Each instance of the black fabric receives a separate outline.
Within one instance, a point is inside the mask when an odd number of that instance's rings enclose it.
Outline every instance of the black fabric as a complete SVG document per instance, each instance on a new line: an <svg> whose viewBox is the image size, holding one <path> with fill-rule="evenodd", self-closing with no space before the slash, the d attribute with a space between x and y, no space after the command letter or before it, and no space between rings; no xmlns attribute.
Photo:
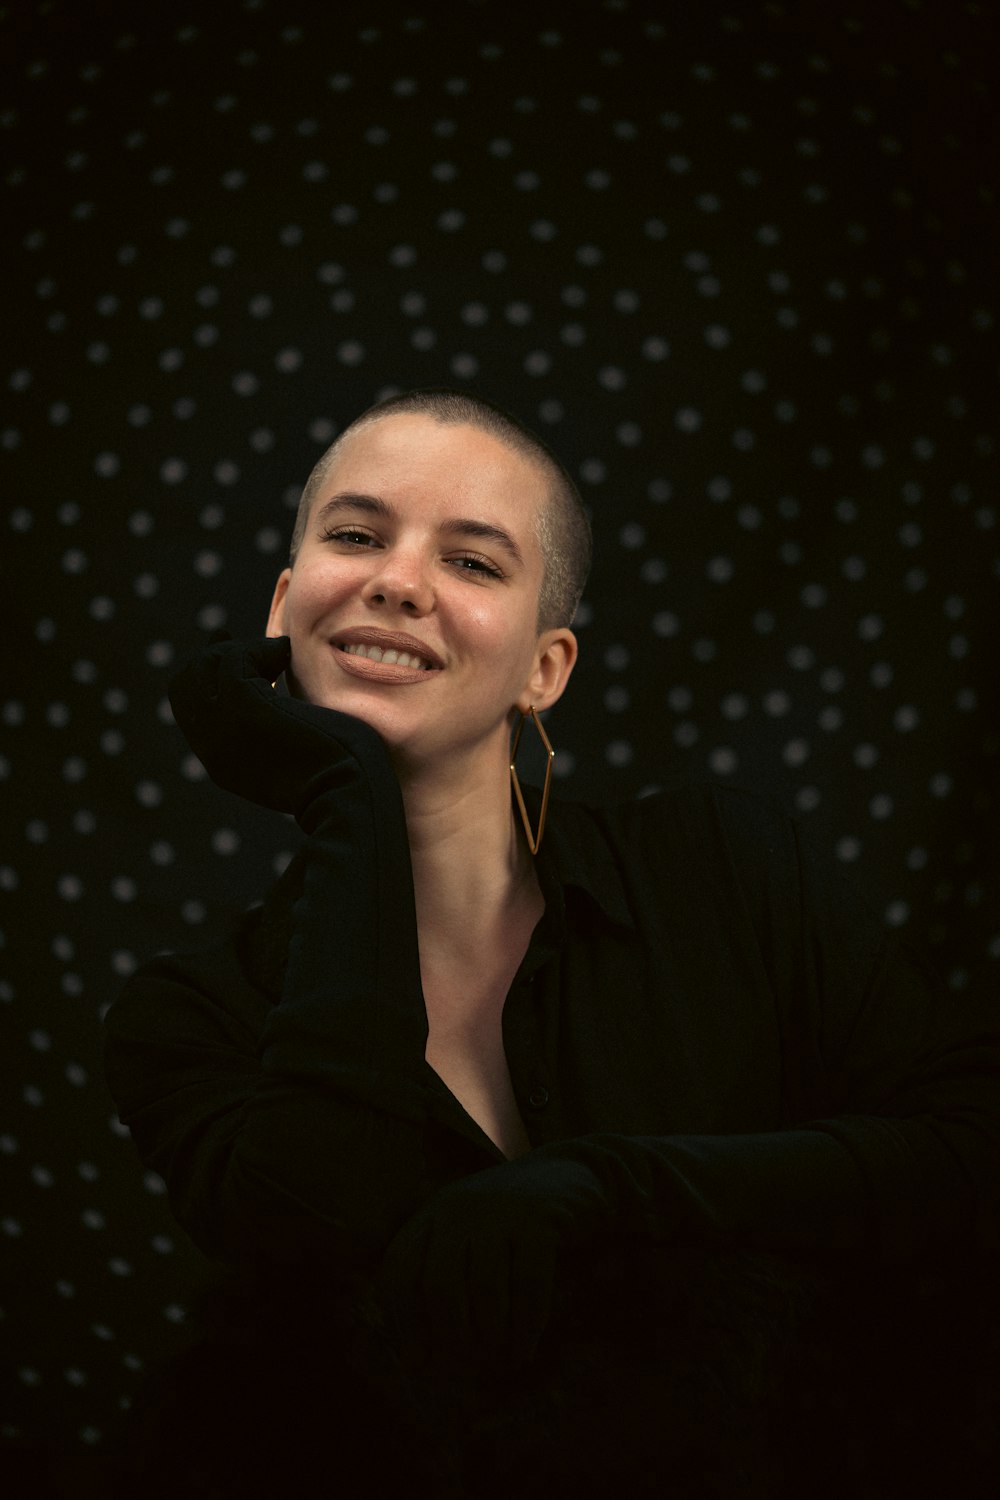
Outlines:
<svg viewBox="0 0 1000 1500"><path fill-rule="evenodd" d="M197 1310L198 1342L142 1392L127 1443L118 1444L111 1494L169 1500L181 1492L197 1500L269 1500L277 1491L322 1496L334 1486L384 1500L402 1492L435 1500L496 1500L614 1492L682 1500L829 1500L956 1496L987 1500L995 1488L995 1423L984 1393L992 1372L980 1322L997 1311L997 1296L963 1297L942 1280L907 1276L895 1268L849 1279L809 1262L760 1253L722 1254L627 1239L575 1273L571 1296L546 1330L532 1362L513 1376L506 1366L410 1369L402 1362L369 1293L302 1276L229 1287Z"/></svg>
<svg viewBox="0 0 1000 1500"><path fill-rule="evenodd" d="M587 1160L601 1161L627 1223L659 1233L734 1232L785 1248L863 1246L870 1254L917 1252L947 1236L961 1244L995 1213L1000 1057L996 1027L966 999L938 999L910 958L863 911L828 905L801 858L793 825L763 801L730 790L706 786L607 811L554 803L539 865L548 906L511 988L504 1014L504 1041L514 1089L533 1147L582 1139ZM121 1111L148 1165L165 1177L179 1219L208 1251L244 1262L268 1253L295 1259L328 1252L330 1232L362 1251L377 1251L429 1189L501 1156L422 1059L425 1030L417 972L404 993L371 987L383 972L379 948L406 949L406 924L337 918L341 894L376 857L373 847L330 843L312 837L267 904L247 918L235 939L202 955L163 958L137 972L109 1013L108 1074ZM274 951L277 928L293 953L280 992L270 988L254 954ZM342 790L369 827L369 786L360 777ZM403 819L390 803L377 820Z"/></svg>
<svg viewBox="0 0 1000 1500"><path fill-rule="evenodd" d="M205 1250L243 1268L244 1289L210 1313L208 1335L141 1415L123 1471L142 1475L142 1452L173 1422L187 1434L174 1456L177 1475L196 1474L206 1496L265 1493L278 1474L299 1482L317 1461L324 1408L336 1409L347 1443L342 1471L388 1493L401 1471L379 1442L391 1433L429 1493L462 1493L485 1466L484 1496L528 1466L525 1494L541 1494L556 1472L632 1475L654 1493L655 1402L668 1400L672 1471L678 1495L796 1494L810 1468L812 1442L835 1441L837 1420L868 1425L812 1485L868 1483L894 1464L899 1422L869 1420L864 1364L896 1321L921 1318L919 1277L932 1271L946 1287L957 1263L982 1264L997 1236L997 1036L965 1003L938 997L880 927L849 907L829 908L804 871L793 827L763 801L716 788L695 788L610 811L555 803L539 869L548 904L507 1002L505 1037L514 1086L535 1150L508 1164L422 1060L422 1031L411 1025L408 1058L392 1021L395 996L360 992L353 975L381 973L371 947L399 940L392 927L337 919L341 891L378 853L313 836L274 892L227 943L203 954L159 959L135 975L108 1016L108 1076L145 1161L166 1179L177 1215ZM431 1294L419 1352L397 1343L371 1279L389 1241L393 1297ZM520 1296L533 1362L498 1382L509 1349L496 1332ZM937 1475L968 1411L940 1409L918 1450ZM341 829L371 810L371 782L363 776L339 787ZM546 1327L531 1266L542 1241L558 1290ZM282 1392L268 1401L268 1440L255 1439L264 1365L281 1363ZM191 1426L205 1381L224 1386L225 1409ZM467 1345L446 1336L448 1313L460 1300ZM432 1278L421 1284L429 1224L439 1232ZM468 1347L485 1343L501 1357L475 1362ZM884 1356L901 1381L903 1344ZM904 1347L918 1373L932 1352ZM378 820L402 817L390 802Z"/></svg>

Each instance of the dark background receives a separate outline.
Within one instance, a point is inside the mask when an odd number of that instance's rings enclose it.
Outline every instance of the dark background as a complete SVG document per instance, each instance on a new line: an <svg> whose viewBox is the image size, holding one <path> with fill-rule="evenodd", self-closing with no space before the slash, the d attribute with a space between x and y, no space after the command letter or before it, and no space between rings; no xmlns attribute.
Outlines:
<svg viewBox="0 0 1000 1500"><path fill-rule="evenodd" d="M204 943L268 885L296 841L290 824L216 792L173 728L164 690L174 664L216 627L259 633L305 474L339 428L380 395L418 384L458 384L508 405L553 445L577 477L593 516L598 562L579 622L582 658L569 695L549 718L563 794L618 799L688 776L732 779L776 795L801 816L820 851L849 867L890 925L924 944L947 984L995 983L1000 969L997 620L995 87L990 6L941 0L849 5L576 3L311 5L304 0L108 5L58 1L0 9L3 86L3 524L2 971L3 1335L12 1372L2 1434L14 1443L99 1445L146 1371L184 1340L184 1309L205 1272L117 1124L100 1072L100 1017L124 977L155 950Z"/></svg>

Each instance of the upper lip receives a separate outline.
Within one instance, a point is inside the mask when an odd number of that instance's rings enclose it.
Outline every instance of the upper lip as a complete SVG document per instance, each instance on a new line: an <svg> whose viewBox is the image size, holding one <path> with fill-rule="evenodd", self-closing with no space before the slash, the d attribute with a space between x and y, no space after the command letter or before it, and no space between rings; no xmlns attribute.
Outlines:
<svg viewBox="0 0 1000 1500"><path fill-rule="evenodd" d="M391 649L410 653L429 663L432 668L441 669L445 665L440 656L425 643L404 633L388 631L368 626L358 627L349 627L335 633L330 639L335 646L356 645L374 645L386 651Z"/></svg>

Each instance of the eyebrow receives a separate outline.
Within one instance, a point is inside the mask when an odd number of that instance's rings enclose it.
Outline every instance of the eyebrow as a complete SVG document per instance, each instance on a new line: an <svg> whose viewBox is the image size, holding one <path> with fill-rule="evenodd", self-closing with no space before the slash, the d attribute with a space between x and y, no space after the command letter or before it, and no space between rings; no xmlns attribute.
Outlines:
<svg viewBox="0 0 1000 1500"><path fill-rule="evenodd" d="M456 518L445 521L440 529L443 533L457 537L462 536L495 542L505 550L517 564L524 566L523 553L511 534L499 526L478 519ZM382 498L362 493L344 492L336 495L326 502L317 513L316 524L320 525L329 520L335 515L344 511L378 516L384 519L393 519L396 514L394 508Z"/></svg>

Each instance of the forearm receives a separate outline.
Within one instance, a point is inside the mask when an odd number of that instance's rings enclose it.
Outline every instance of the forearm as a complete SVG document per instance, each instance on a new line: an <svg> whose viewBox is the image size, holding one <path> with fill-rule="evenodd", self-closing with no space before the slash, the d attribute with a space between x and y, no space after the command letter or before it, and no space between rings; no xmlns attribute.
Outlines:
<svg viewBox="0 0 1000 1500"><path fill-rule="evenodd" d="M308 835L278 903L247 920L240 943L200 957L159 960L132 980L108 1016L107 1071L113 1093L146 1163L165 1178L178 1219L209 1253L234 1258L368 1252L383 1242L437 1181L427 1162L425 1135L440 1085L424 1060L426 1024L420 981L408 847L399 790L386 757L365 727L346 723L343 743L330 741L322 769L305 795L300 819Z"/></svg>
<svg viewBox="0 0 1000 1500"><path fill-rule="evenodd" d="M725 1239L782 1251L857 1252L879 1256L905 1256L987 1242L996 1235L998 1145L995 1122L971 1112L963 1118L898 1120L876 1117L843 1117L787 1131L718 1136L634 1137L609 1134L584 1137L541 1149L587 1163L601 1180L613 1225L662 1237Z"/></svg>
<svg viewBox="0 0 1000 1500"><path fill-rule="evenodd" d="M273 1009L264 1027L260 1057L264 1074L328 1085L356 1097L382 1093L387 1078L396 1097L402 1080L423 1080L427 1025L422 993L409 850L399 789L384 758L362 760L347 752L328 772L326 788L309 802L301 884L292 906L292 923L280 1004Z"/></svg>
<svg viewBox="0 0 1000 1500"><path fill-rule="evenodd" d="M130 1130L144 1164L164 1177L176 1218L206 1253L226 1260L295 1259L373 1253L441 1179L441 1129L434 1124L436 1078L415 1059L412 1079L402 1079L388 1068L366 1073L333 1056L320 1008L282 1024L278 1066L264 1067L263 1032L282 1007L245 981L225 949L211 959L159 959L132 978L107 1018L106 1074L122 1120ZM298 1075L291 1064L295 1056L319 1062ZM380 1103L368 1097L377 1082Z"/></svg>

